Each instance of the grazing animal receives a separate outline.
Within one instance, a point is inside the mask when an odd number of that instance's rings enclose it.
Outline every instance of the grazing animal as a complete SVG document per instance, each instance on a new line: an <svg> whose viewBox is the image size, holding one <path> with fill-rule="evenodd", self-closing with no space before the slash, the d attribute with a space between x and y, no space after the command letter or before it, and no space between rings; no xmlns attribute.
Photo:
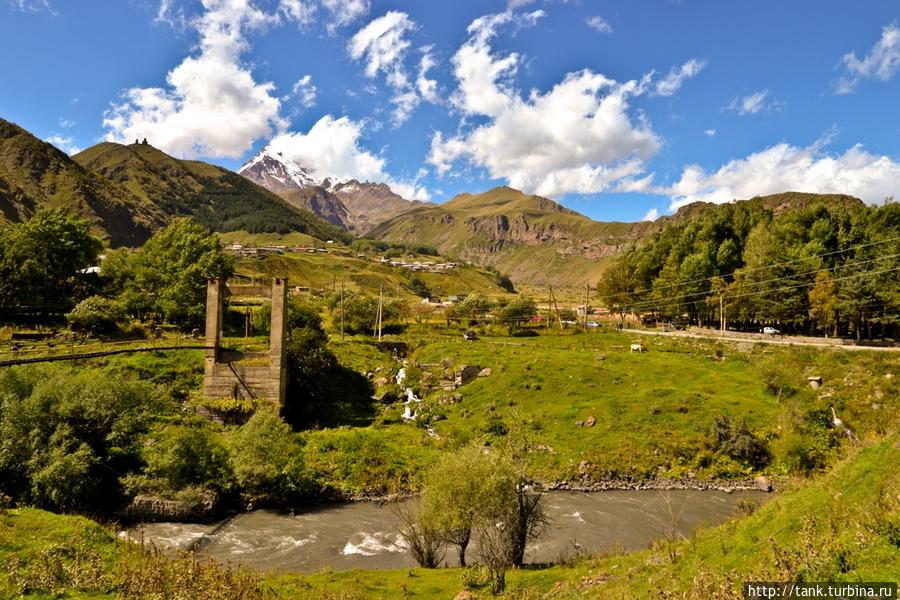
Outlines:
<svg viewBox="0 0 900 600"><path fill-rule="evenodd" d="M639 343L635 344L631 344L630 349L631 353L636 352L642 353L647 351L643 344Z"/></svg>

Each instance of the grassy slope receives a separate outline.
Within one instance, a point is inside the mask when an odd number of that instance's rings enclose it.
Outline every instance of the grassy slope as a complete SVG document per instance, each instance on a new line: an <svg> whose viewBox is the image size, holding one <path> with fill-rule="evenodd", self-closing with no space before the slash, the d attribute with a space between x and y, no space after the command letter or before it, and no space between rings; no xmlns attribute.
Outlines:
<svg viewBox="0 0 900 600"><path fill-rule="evenodd" d="M698 533L694 539L675 543L662 543L641 552L577 559L566 565L515 570L508 575L508 596L556 598L658 598L662 592L698 599L739 597L739 582L748 580L853 581L893 581L900 570L900 520L900 441L894 436L852 453L823 478L799 483L760 508L753 514ZM460 568L429 570L418 569L333 572L329 571L307 576L291 574L274 575L265 580L265 587L284 598L452 598L463 588ZM37 562L41 552L56 546L71 546L74 537L96 550L106 571L122 552L122 544L103 528L79 517L60 516L31 508L0 512L0 565L0 593L11 596L15 593L10 584L10 561L17 558L25 569ZM86 594L71 585L56 598L111 598L115 592ZM475 589L479 597L490 597L485 585Z"/></svg>
<svg viewBox="0 0 900 600"><path fill-rule="evenodd" d="M495 266L507 273L516 281L573 285L596 282L605 264L605 260L589 259L580 256L584 244L605 246L608 254L655 227L647 223L599 223L566 209L551 201L537 196L528 196L510 188L502 187L477 195L463 194L440 206L416 208L376 226L368 235L387 240L427 243L435 246L444 254ZM521 239L511 240L508 235L490 231L494 220L505 216L510 223L517 219L525 219L529 230L521 233ZM541 232L554 236L551 241L540 241Z"/></svg>
<svg viewBox="0 0 900 600"><path fill-rule="evenodd" d="M287 277L292 285L305 286L318 290L331 291L334 282L338 288L343 280L347 289L377 295L382 285L386 294L396 295L398 290L401 296L412 296L405 290L411 271L375 262L371 257L361 258L331 254L292 253L267 257L259 260L246 260L239 262L237 273L244 276ZM474 267L461 265L450 274L419 273L421 277L435 295L467 294L474 291L493 296L507 294L497 285L493 275ZM436 257L419 257L414 260L436 261Z"/></svg>
<svg viewBox="0 0 900 600"><path fill-rule="evenodd" d="M635 355L627 350L636 337L609 333L530 338L485 338L470 344L456 336L426 345L413 356L420 363L436 363L448 357L456 364L473 364L492 368L493 373L458 390L465 399L459 404L441 405L441 391L431 395L433 411L447 418L434 424L439 435L458 443L483 434L491 421L500 418L508 427L519 420L531 424L534 442L550 446L555 453L545 452L539 461L545 478L574 477L581 460L590 462L589 472L597 477L634 474L652 477L660 468L666 476L683 476L696 467L691 463L718 414L746 420L752 430L768 436L788 427L787 410L827 409L830 401L860 435L896 426L899 408L895 400L885 400L877 411L870 407L876 393L887 399L897 397L896 380L881 377L898 366L898 358L873 354L857 357L848 365L841 354L826 351L759 347L749 352L736 352L732 347L670 339L644 340L649 352ZM765 386L766 374L787 379L795 392L791 397L776 398ZM835 394L831 399L820 399L817 393L804 386L806 373L822 375L826 386L820 391ZM594 428L577 428L574 423L593 415L598 420ZM712 358L717 349L725 354L723 362Z"/></svg>
<svg viewBox="0 0 900 600"><path fill-rule="evenodd" d="M114 245L138 245L147 239L151 229L162 223L162 215L156 206L132 194L126 189L83 167L59 150L10 122L0 119L0 223L4 220L15 222L26 220L39 208L64 207L88 219L92 224L96 233L107 239Z"/></svg>

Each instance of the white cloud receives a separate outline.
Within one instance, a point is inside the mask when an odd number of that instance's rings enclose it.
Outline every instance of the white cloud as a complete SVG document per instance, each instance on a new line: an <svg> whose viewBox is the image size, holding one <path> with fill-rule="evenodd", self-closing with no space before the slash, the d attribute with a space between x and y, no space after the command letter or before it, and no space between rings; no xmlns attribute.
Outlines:
<svg viewBox="0 0 900 600"><path fill-rule="evenodd" d="M368 14L370 10L370 5L369 0L322 0L323 5L331 13L332 21L327 24L326 28L330 33L334 33L338 28L348 25L354 22Z"/></svg>
<svg viewBox="0 0 900 600"><path fill-rule="evenodd" d="M53 7L49 0L11 0L12 6L23 12L40 12L44 11L53 16L57 16L58 14Z"/></svg>
<svg viewBox="0 0 900 600"><path fill-rule="evenodd" d="M311 75L306 74L297 81L292 87L292 91L302 106L306 108L309 108L315 105L317 97L317 86L313 84Z"/></svg>
<svg viewBox="0 0 900 600"><path fill-rule="evenodd" d="M729 110L737 112L740 117L749 114L756 114L764 111L768 112L781 110L785 103L770 99L770 90L765 89L743 97L736 97L722 110Z"/></svg>
<svg viewBox="0 0 900 600"><path fill-rule="evenodd" d="M69 129L75 126L76 123L74 121L67 119L61 117L59 120L59 126L64 129Z"/></svg>
<svg viewBox="0 0 900 600"><path fill-rule="evenodd" d="M307 25L313 22L317 7L312 1L306 0L281 0L278 11L288 19L293 21L300 25Z"/></svg>
<svg viewBox="0 0 900 600"><path fill-rule="evenodd" d="M280 100L273 94L274 86L270 83L256 83L249 67L242 63L240 57L247 48L246 33L278 22L278 17L255 8L251 0L203 0L204 13L192 21L200 36L197 54L186 58L167 75L167 87L133 88L124 91L120 103L114 103L105 114L103 123L107 130L106 140L124 142L145 137L154 145L179 157L227 157L238 158L249 150L256 139L267 137L287 126L280 116Z"/></svg>
<svg viewBox="0 0 900 600"><path fill-rule="evenodd" d="M716 129L712 128L704 130L704 134L708 137L714 137L717 133Z"/></svg>
<svg viewBox="0 0 900 600"><path fill-rule="evenodd" d="M848 73L837 81L835 85L835 91L839 94L848 94L853 92L861 79L874 78L883 81L889 81L900 68L900 28L895 23L883 28L882 36L868 54L861 59L856 56L855 52L850 52L844 55L841 61Z"/></svg>
<svg viewBox="0 0 900 600"><path fill-rule="evenodd" d="M656 221L659 217L659 212L657 208L651 208L644 216L641 221Z"/></svg>
<svg viewBox="0 0 900 600"><path fill-rule="evenodd" d="M437 95L437 88L438 84L436 80L428 78L428 71L438 64L431 53L432 46L421 47L422 55L419 64L418 75L416 81L416 87L419 94L424 100L433 103L438 103L440 100Z"/></svg>
<svg viewBox="0 0 900 600"><path fill-rule="evenodd" d="M524 6L528 5L534 2L534 0L508 0L507 6L509 9L513 9L520 8Z"/></svg>
<svg viewBox="0 0 900 600"><path fill-rule="evenodd" d="M391 11L373 20L354 35L348 43L348 51L352 59L365 61L365 75L373 80L379 73L384 73L386 81L393 91L391 101L394 106L391 118L395 127L405 122L423 99L432 102L437 102L437 81L427 78L427 71L437 64L430 53L432 46L422 48L423 55L419 63L417 76L413 85L405 61L412 43L406 38L408 34L416 29L416 24L405 12Z"/></svg>
<svg viewBox="0 0 900 600"><path fill-rule="evenodd" d="M395 11L390 11L381 17L375 19L356 33L348 43L348 51L351 57L355 60L365 59L366 63L365 73L367 77L374 78L379 71L392 74L403 70L403 58L410 46L410 42L405 38L406 33L415 29L415 24L406 13Z"/></svg>
<svg viewBox="0 0 900 600"><path fill-rule="evenodd" d="M611 33L612 29L611 25L604 19L601 16L595 15L587 18L586 21L587 25L592 28L599 32L604 33Z"/></svg>
<svg viewBox="0 0 900 600"><path fill-rule="evenodd" d="M417 180L410 181L396 180L385 171L385 160L362 148L360 142L364 124L345 117L336 118L327 114L313 125L307 133L297 132L286 132L278 135L270 141L267 147L270 152L279 155L285 162L313 170L322 177L327 176L339 179L356 179L360 181L384 182L404 198L426 200L430 198L427 189L417 184Z"/></svg>
<svg viewBox="0 0 900 600"><path fill-rule="evenodd" d="M63 135L59 133L55 132L47 138L45 140L64 152L70 156L79 153L82 149L77 145L72 137Z"/></svg>
<svg viewBox="0 0 900 600"><path fill-rule="evenodd" d="M707 62L695 59L690 59L679 68L670 70L668 74L656 84L655 88L651 95L668 97L674 95L681 87L684 81L697 75L707 64Z"/></svg>
<svg viewBox="0 0 900 600"><path fill-rule="evenodd" d="M521 27L533 24L546 13L539 10L525 14L516 14L510 11L481 17L473 21L468 27L469 39L462 45L453 58L454 73L459 83L459 88L451 100L454 105L465 113L495 116L510 106L514 93L510 80L515 74L520 56L516 53L512 53L503 58L496 59L491 53L489 42L496 34L497 28L506 24L511 24Z"/></svg>
<svg viewBox="0 0 900 600"><path fill-rule="evenodd" d="M869 153L857 144L841 154L826 154L821 149L827 138L802 149L783 142L743 158L730 161L714 172L708 173L698 165L686 166L679 181L668 188L657 188L652 191L672 196L671 210L696 201L722 203L761 195L790 191L818 193L840 193L853 195L872 203L882 201L886 196L895 195L900 188L900 164L888 157Z"/></svg>
<svg viewBox="0 0 900 600"><path fill-rule="evenodd" d="M449 171L455 162L462 160L486 169L492 178L506 179L511 185L530 193L557 196L573 193L596 193L642 173L644 160L657 151L660 141L642 117L632 118L629 113L629 99L644 92L649 79L620 83L589 70L571 73L545 93L534 90L526 97L515 91L509 78L518 65L519 55L495 56L489 44L501 25L532 23L543 14L539 11L528 15L514 15L509 12L481 17L469 26L470 37L452 58L459 86L453 97L454 104L464 113L486 117L488 121L456 136L446 137L439 131L433 136L428 161L442 175Z"/></svg>

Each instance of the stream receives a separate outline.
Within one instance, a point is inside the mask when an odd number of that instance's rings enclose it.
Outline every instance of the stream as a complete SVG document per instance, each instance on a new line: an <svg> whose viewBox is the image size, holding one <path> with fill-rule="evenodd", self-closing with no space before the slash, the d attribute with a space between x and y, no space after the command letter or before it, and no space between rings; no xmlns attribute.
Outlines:
<svg viewBox="0 0 900 600"><path fill-rule="evenodd" d="M258 510L240 514L228 520L210 524L150 523L138 525L121 534L132 539L155 543L164 552L194 548L201 554L220 560L243 564L266 571L312 572L327 568L338 570L403 568L415 566L396 531L396 506L370 503L348 503L328 505L297 514L268 510ZM552 524L541 538L527 547L527 562L549 562L574 553L577 544L580 551L591 553L606 550L618 545L629 551L645 548L654 540L663 537L675 517L678 536L689 536L697 526L721 523L734 514L735 506L742 499L761 503L768 495L754 491L740 491L729 493L718 491L676 490L666 492L641 490L586 493L565 491L548 492L544 498ZM453 548L447 550L445 560L451 565L457 565ZM469 547L473 563L477 556L477 547Z"/></svg>

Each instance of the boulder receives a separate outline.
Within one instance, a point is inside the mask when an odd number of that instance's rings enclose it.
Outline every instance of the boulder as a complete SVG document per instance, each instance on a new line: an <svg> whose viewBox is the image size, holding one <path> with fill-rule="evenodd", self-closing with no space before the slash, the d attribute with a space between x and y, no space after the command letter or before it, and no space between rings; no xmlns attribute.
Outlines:
<svg viewBox="0 0 900 600"><path fill-rule="evenodd" d="M481 371L481 367L474 365L461 365L459 369L459 381L460 385L465 385L475 380Z"/></svg>
<svg viewBox="0 0 900 600"><path fill-rule="evenodd" d="M584 421L580 420L579 420L575 422L576 427L583 427L585 423Z"/></svg>
<svg viewBox="0 0 900 600"><path fill-rule="evenodd" d="M759 476L755 478L754 482L758 489L765 492L770 492L773 490L773 486L765 476Z"/></svg>
<svg viewBox="0 0 900 600"><path fill-rule="evenodd" d="M380 378L374 380L373 384L377 387L386 385L388 383L388 379L384 377L380 377Z"/></svg>
<svg viewBox="0 0 900 600"><path fill-rule="evenodd" d="M807 378L810 387L815 390L821 387L823 381L821 376L811 376Z"/></svg>
<svg viewBox="0 0 900 600"><path fill-rule="evenodd" d="M440 362L441 366L445 368L449 368L452 366L453 362L449 357L444 357Z"/></svg>
<svg viewBox="0 0 900 600"><path fill-rule="evenodd" d="M585 420L584 425L587 427L592 427L596 424L596 420L594 416L590 416Z"/></svg>
<svg viewBox="0 0 900 600"><path fill-rule="evenodd" d="M492 375L492 369L490 368L484 368L479 372L477 376L480 377L488 377Z"/></svg>

